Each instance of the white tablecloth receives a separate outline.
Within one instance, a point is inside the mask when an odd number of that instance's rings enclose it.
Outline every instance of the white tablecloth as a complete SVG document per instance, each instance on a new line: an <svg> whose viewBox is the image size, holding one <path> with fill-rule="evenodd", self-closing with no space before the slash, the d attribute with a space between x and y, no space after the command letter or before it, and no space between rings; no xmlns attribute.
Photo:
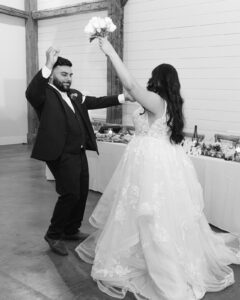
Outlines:
<svg viewBox="0 0 240 300"><path fill-rule="evenodd" d="M240 233L240 163L230 162L219 159L201 156L197 157L190 157L193 163L197 172L199 180L203 188L205 207L205 213L209 223L226 231ZM90 189L99 192L103 192L111 177L127 145L114 143L98 142L98 146L100 155L98 156L95 152L87 151L89 165L90 181ZM48 169L46 169L46 176L48 180L54 179Z"/></svg>

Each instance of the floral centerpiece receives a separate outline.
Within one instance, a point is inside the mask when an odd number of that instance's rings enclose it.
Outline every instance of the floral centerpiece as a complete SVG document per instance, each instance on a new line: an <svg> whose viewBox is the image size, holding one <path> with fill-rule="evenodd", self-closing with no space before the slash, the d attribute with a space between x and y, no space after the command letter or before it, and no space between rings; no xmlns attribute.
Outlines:
<svg viewBox="0 0 240 300"><path fill-rule="evenodd" d="M112 131L109 134L109 131L105 133L101 133L97 132L96 135L97 142L98 141L110 142L119 143L123 143L127 144L132 139L133 135L127 134L121 134L123 133L117 134Z"/></svg>
<svg viewBox="0 0 240 300"><path fill-rule="evenodd" d="M201 144L191 140L192 139L184 139L181 145L182 145L183 148L186 153L187 154L195 156L197 156L201 155Z"/></svg>
<svg viewBox="0 0 240 300"><path fill-rule="evenodd" d="M131 140L134 135L134 128L129 128L129 126L125 125L115 124L110 125L106 124L102 126L98 132L95 132L96 137L97 141L111 142L118 143L123 143L127 144Z"/></svg>
<svg viewBox="0 0 240 300"><path fill-rule="evenodd" d="M237 150L237 149L233 143L215 142L208 142L204 141L196 143L190 139L185 139L182 143L182 145L186 153L190 155L197 156L201 155L224 159L227 160L236 161L240 162L240 155L238 155Z"/></svg>

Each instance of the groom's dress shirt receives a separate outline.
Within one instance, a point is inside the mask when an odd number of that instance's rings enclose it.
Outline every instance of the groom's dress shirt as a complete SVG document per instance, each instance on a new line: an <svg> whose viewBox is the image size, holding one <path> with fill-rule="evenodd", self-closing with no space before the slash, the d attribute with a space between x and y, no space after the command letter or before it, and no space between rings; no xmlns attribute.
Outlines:
<svg viewBox="0 0 240 300"><path fill-rule="evenodd" d="M58 91L63 99L73 111L75 114L75 110L71 101L66 92L64 92L60 91L57 87L52 84L49 83L49 85L50 85Z"/></svg>
<svg viewBox="0 0 240 300"><path fill-rule="evenodd" d="M49 85L50 85L54 88L59 92L63 99L69 106L73 111L75 114L75 110L71 101L68 96L66 92L64 92L60 91L57 87L52 84L49 83ZM51 71L48 67L44 66L42 69L42 76L45 78L49 78L50 74L51 76L52 69ZM118 97L119 103L123 104L124 102L125 104L125 98L124 94L119 94ZM82 98L82 103L84 103L86 96L87 95L83 95Z"/></svg>

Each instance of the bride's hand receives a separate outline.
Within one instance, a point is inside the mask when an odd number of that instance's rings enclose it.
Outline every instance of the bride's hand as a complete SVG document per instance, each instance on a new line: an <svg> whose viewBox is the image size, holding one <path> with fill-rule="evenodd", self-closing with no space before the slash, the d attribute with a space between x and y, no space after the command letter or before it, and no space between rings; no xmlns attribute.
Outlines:
<svg viewBox="0 0 240 300"><path fill-rule="evenodd" d="M115 51L113 47L109 41L108 42L107 38L100 37L98 38L99 40L99 45L100 49L104 52L102 53L105 53L105 55L109 56L111 53Z"/></svg>
<svg viewBox="0 0 240 300"><path fill-rule="evenodd" d="M123 92L124 94L125 100L131 102L136 102L136 100L128 93L124 90Z"/></svg>

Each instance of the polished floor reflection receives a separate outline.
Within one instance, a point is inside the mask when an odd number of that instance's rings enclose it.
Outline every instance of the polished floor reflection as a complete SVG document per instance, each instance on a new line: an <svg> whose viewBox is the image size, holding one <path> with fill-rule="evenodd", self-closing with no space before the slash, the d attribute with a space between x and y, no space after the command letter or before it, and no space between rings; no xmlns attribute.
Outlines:
<svg viewBox="0 0 240 300"><path fill-rule="evenodd" d="M0 146L0 300L107 300L112 298L101 293L90 277L91 266L81 261L76 255L74 249L78 243L74 242L66 242L71 253L66 257L61 257L51 252L43 238L45 232L47 228L56 199L53 182L46 181L44 164L36 160L30 159L30 147L26 145L12 145L10 146ZM236 283L224 291L217 293L208 293L203 300L240 300L240 266L233 266L235 273ZM90 192L87 204L86 213L84 218L83 231L90 233L92 229L88 222L88 217L99 199L100 193ZM125 300L135 299L132 295L128 294Z"/></svg>

